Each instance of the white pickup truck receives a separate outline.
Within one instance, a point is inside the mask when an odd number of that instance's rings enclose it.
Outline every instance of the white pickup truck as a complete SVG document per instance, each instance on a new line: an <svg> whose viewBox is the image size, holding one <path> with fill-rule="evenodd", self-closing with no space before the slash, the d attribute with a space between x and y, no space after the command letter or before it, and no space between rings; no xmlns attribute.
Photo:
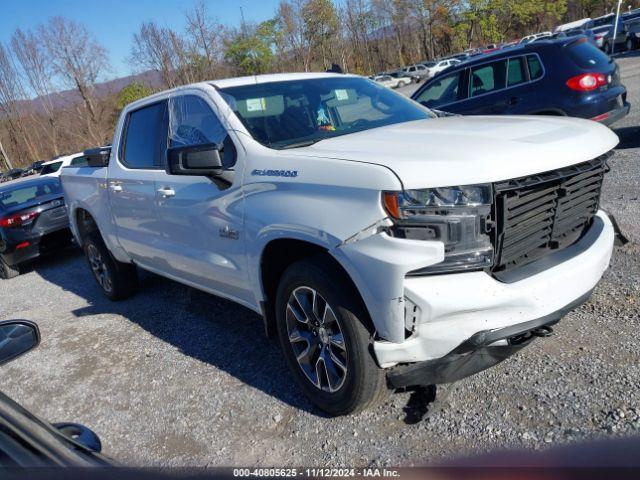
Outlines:
<svg viewBox="0 0 640 480"><path fill-rule="evenodd" d="M439 116L397 93L357 76L334 74L282 74L211 81L163 92L130 104L121 114L106 167L66 167L61 177L73 231L103 292L115 301L135 292L137 267L234 301L262 315L267 334L277 335L287 362L300 387L316 405L333 415L351 413L372 405L391 389L451 382L494 365L537 338L546 336L563 315L585 301L608 266L614 241L614 227L598 203L608 156L619 140L609 129L591 121L553 117L475 117Z"/></svg>

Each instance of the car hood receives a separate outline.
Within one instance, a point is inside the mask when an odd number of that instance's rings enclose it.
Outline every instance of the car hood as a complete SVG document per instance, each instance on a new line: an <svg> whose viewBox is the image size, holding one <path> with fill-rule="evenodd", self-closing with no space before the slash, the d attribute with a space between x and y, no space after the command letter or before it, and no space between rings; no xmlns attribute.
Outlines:
<svg viewBox="0 0 640 480"><path fill-rule="evenodd" d="M475 184L500 181L552 170L593 159L616 147L619 139L611 130L595 122L575 118L535 116L453 116L441 118L421 120L387 126L323 140L313 145L288 151L294 155L329 158L378 164L389 168L396 174L406 189Z"/></svg>

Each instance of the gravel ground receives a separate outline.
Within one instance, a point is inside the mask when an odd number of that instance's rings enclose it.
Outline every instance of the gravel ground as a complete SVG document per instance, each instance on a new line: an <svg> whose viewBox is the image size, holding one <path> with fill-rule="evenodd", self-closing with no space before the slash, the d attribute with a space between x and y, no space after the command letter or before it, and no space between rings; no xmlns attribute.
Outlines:
<svg viewBox="0 0 640 480"><path fill-rule="evenodd" d="M640 342L638 338L640 290L640 186L640 56L619 58L633 112L615 127L622 140L604 188L603 207L615 216L631 243L615 249L611 267L587 304L567 316L557 327L554 338L539 340L516 356L492 369L449 386L439 387L435 402L432 389L396 394L378 408L347 418L327 419L303 398L290 378L275 342L265 340L258 316L234 304L150 274L142 276L142 291L129 301L114 304L102 298L80 253L72 250L34 265L31 271L11 281L0 282L0 319L25 318L39 322L43 338L41 347L0 369L1 390L49 421L78 421L91 427L102 437L105 453L117 461L128 465L275 465L344 466L429 464L443 459L506 449L544 449L554 445L599 438L640 434Z"/></svg>

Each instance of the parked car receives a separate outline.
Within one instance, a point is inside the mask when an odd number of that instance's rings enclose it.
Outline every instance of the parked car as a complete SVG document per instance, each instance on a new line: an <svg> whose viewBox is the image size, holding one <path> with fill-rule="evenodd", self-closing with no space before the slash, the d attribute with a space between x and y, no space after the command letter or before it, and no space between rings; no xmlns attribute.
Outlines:
<svg viewBox="0 0 640 480"><path fill-rule="evenodd" d="M599 191L608 156L619 140L613 132L597 123L571 118L439 116L401 95L358 76L321 73L268 75L216 80L162 92L127 105L117 123L108 168L64 168L61 177L73 233L84 250L99 289L111 300L122 300L136 292L138 267L234 301L262 314L267 334L277 335L293 377L315 405L335 416L367 408L382 398L388 389L451 382L492 366L537 338L546 336L565 313L585 301L607 267L613 246L614 229L607 215L598 210Z"/></svg>
<svg viewBox="0 0 640 480"><path fill-rule="evenodd" d="M9 279L19 275L21 264L70 244L71 238L62 188L58 179L38 177L0 186L0 278Z"/></svg>
<svg viewBox="0 0 640 480"><path fill-rule="evenodd" d="M69 155L65 155L44 163L41 170L40 175L43 176L47 176L56 177L60 176L61 170L63 167L71 165L73 159L82 155L82 153L76 153Z"/></svg>
<svg viewBox="0 0 640 480"><path fill-rule="evenodd" d="M7 472L22 472L20 476L29 474L24 468L109 466L110 462L100 454L102 446L99 437L87 427L74 423L65 423L51 424L39 418L5 395L0 392L0 467ZM25 320L0 320L0 365L11 361L37 347L40 341L40 333L36 323ZM46 477L51 478L58 477L50 469Z"/></svg>
<svg viewBox="0 0 640 480"><path fill-rule="evenodd" d="M374 81L388 88L394 89L411 83L411 79L405 79L408 77L395 78L388 74L378 75L373 77Z"/></svg>
<svg viewBox="0 0 640 480"><path fill-rule="evenodd" d="M553 33L557 33L572 30L577 28L588 29L592 29L594 26L594 21L590 18L584 18L579 20L578 20L557 26L553 31Z"/></svg>
<svg viewBox="0 0 640 480"><path fill-rule="evenodd" d="M404 70L405 74L413 77L420 81L430 76L430 69L424 65L420 64L416 64L406 67Z"/></svg>
<svg viewBox="0 0 640 480"><path fill-rule="evenodd" d="M546 32L541 32L523 37L520 41L521 44L525 44L530 43L538 39L552 37L553 33L549 31L544 31Z"/></svg>
<svg viewBox="0 0 640 480"><path fill-rule="evenodd" d="M607 125L614 123L628 114L631 105L627 102L627 91L620 81L619 69L615 61L592 45L583 37L569 37L563 39L538 41L469 61L444 73L429 81L412 95L412 99L428 107L465 115L517 114L563 115L594 120Z"/></svg>
<svg viewBox="0 0 640 480"><path fill-rule="evenodd" d="M397 88L403 87L408 85L415 81L419 81L419 76L414 76L408 75L405 71L401 70L389 72L387 74L397 80Z"/></svg>
<svg viewBox="0 0 640 480"><path fill-rule="evenodd" d="M22 169L18 168L14 168L7 171L2 174L2 182L6 182L20 178L25 175L25 171Z"/></svg>
<svg viewBox="0 0 640 480"><path fill-rule="evenodd" d="M606 53L610 55L614 52L614 44L615 46L615 52L633 49L634 41L633 37L630 33L627 24L620 22L614 41L614 25L609 25L598 27L593 30L598 47Z"/></svg>
<svg viewBox="0 0 640 480"><path fill-rule="evenodd" d="M628 32L627 44L626 45L627 50L632 50L640 48L640 21L634 21L626 24Z"/></svg>
<svg viewBox="0 0 640 480"><path fill-rule="evenodd" d="M447 59L443 60L440 60L435 63L435 65L428 68L428 74L427 78L432 78L437 75L441 72L454 66L461 64L461 60L457 59Z"/></svg>
<svg viewBox="0 0 640 480"><path fill-rule="evenodd" d="M30 175L35 174L39 174L45 161L35 161L28 167L27 172Z"/></svg>

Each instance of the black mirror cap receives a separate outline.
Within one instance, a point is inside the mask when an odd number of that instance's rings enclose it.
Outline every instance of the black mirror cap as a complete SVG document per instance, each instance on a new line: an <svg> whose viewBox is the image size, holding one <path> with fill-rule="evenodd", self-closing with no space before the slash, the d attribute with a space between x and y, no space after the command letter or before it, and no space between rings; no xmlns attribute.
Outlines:
<svg viewBox="0 0 640 480"><path fill-rule="evenodd" d="M91 167L105 167L109 165L109 161L111 153L111 146L107 146L103 147L100 147L88 149L83 152L87 162L87 165Z"/></svg>
<svg viewBox="0 0 640 480"><path fill-rule="evenodd" d="M8 362L37 347L40 342L40 333L37 324L31 321L25 320L8 320L0 322L0 365Z"/></svg>
<svg viewBox="0 0 640 480"><path fill-rule="evenodd" d="M213 176L218 176L222 174L224 170L220 148L217 144L208 144L174 147L167 149L167 173L171 175L190 175Z"/></svg>

